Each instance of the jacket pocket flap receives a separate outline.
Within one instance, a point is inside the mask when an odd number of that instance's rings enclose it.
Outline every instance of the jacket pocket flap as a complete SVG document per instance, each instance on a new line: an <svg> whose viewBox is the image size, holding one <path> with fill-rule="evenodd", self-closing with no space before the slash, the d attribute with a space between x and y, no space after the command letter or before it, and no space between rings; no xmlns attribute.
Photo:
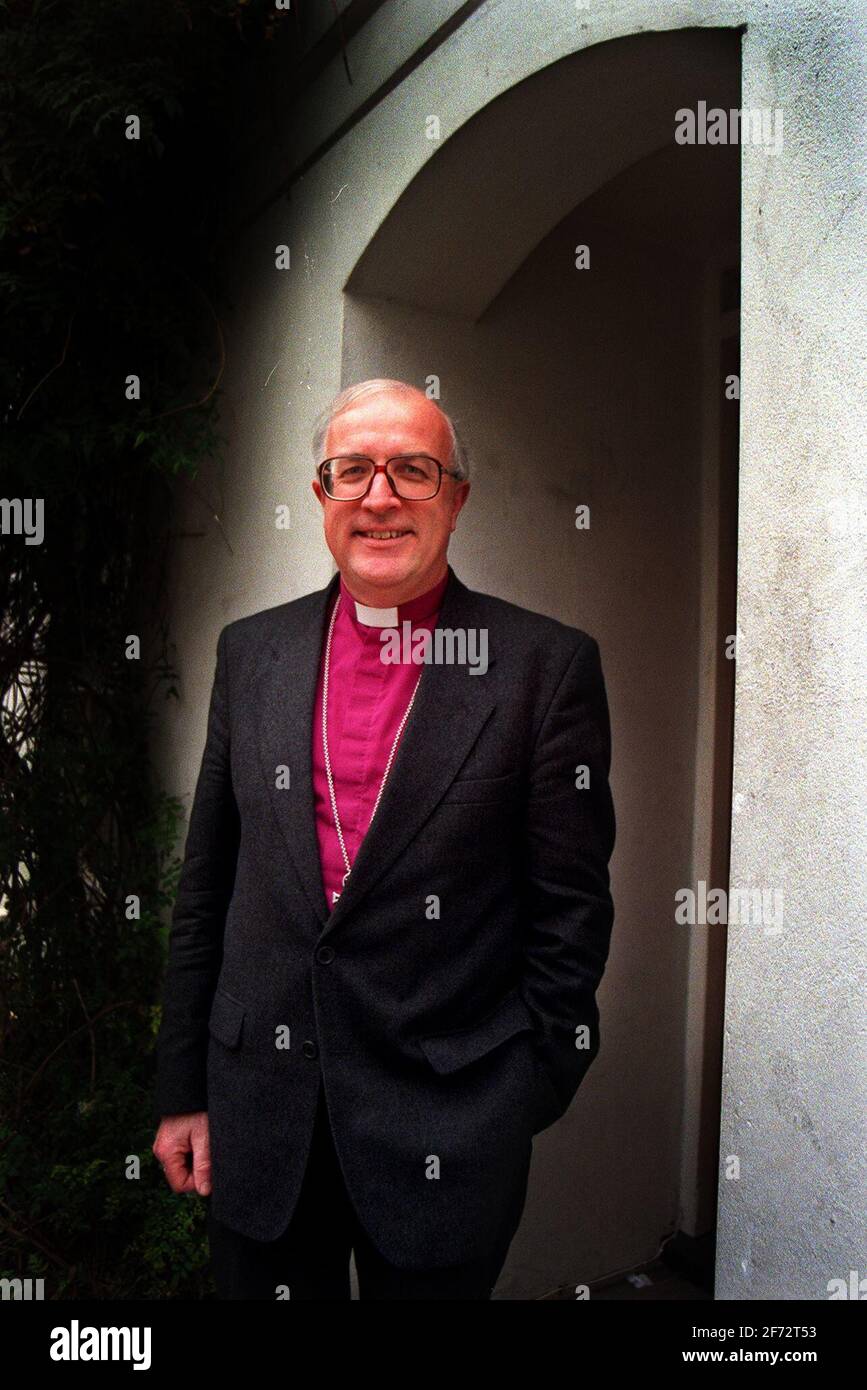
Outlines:
<svg viewBox="0 0 867 1390"><path fill-rule="evenodd" d="M485 1055L510 1037L522 1031L536 1032L532 1016L519 991L514 991L479 1023L459 1030L419 1038L419 1043L426 1057L437 1072L450 1073Z"/></svg>
<svg viewBox="0 0 867 1390"><path fill-rule="evenodd" d="M494 804L515 799L519 792L521 785L521 773L515 772L501 776L489 778L464 777L454 779L444 794L442 802L457 802L473 804Z"/></svg>
<svg viewBox="0 0 867 1390"><path fill-rule="evenodd" d="M218 988L214 995L209 1020L209 1032L227 1047L234 1048L239 1044L246 1010L242 1004Z"/></svg>

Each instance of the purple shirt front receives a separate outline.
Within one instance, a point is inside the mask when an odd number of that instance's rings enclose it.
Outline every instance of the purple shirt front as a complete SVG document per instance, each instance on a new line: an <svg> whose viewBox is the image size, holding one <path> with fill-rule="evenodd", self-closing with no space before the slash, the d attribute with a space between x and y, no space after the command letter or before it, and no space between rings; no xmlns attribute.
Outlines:
<svg viewBox="0 0 867 1390"><path fill-rule="evenodd" d="M339 606L333 630L329 668L328 709L328 746L336 802L345 845L351 866L369 825L395 736L425 665L410 661L382 662L382 632L394 633L394 626L371 625L359 619L355 601L341 574L336 600ZM312 763L314 807L323 886L330 911L343 888L346 867L334 821L323 750L322 709L326 643L323 639L312 732ZM397 607L397 628L404 651L402 622L410 621L413 635L420 627L433 632L448 579L448 571L432 589ZM333 604L326 618L326 635L333 610Z"/></svg>

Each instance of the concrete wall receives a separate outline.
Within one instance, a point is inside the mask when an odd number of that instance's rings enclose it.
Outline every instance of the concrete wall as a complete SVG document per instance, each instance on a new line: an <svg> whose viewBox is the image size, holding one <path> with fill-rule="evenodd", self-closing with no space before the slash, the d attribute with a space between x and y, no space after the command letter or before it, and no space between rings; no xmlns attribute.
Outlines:
<svg viewBox="0 0 867 1390"><path fill-rule="evenodd" d="M616 173L629 140L637 159L659 148L650 90L666 72L693 79L694 100L704 99L715 70L714 29L743 25L744 105L784 107L784 147L743 149L743 374L738 623L747 640L737 671L732 882L784 888L787 924L778 936L745 927L729 932L722 1153L740 1156L740 1178L720 1180L718 1297L827 1297L827 1280L858 1267L864 1145L852 1098L863 1089L864 1059L855 1009L864 956L858 954L863 855L863 770L855 757L865 682L859 660L856 554L864 536L834 534L827 503L856 488L855 347L864 341L853 290L862 244L855 199L858 160L859 53L852 7L787 2L562 4L491 0L446 34L436 34L458 4L386 4L350 44L353 85L338 59L323 72L278 150L251 161L243 199L259 212L240 239L232 266L235 313L225 326L228 356L223 426L232 441L224 468L202 476L188 494L182 529L206 533L180 542L174 574L182 705L167 716L161 750L168 787L191 794L200 755L217 630L229 619L323 586L332 571L309 481L311 422L369 336L346 339L344 288L395 206L433 157L448 157L450 136L525 78L544 72L549 91L562 81L559 60L584 49L608 97L583 148L579 128L532 151L539 196L526 201L519 186L507 209L508 248L486 244L468 266L462 254L445 255L448 276L423 275L415 304L429 313L441 282L465 296L477 282L483 311L562 216ZM635 654L616 647L641 628L627 581L640 573L624 538L643 544L628 510L647 501L664 527L667 502L694 516L698 498L682 467L690 446L689 381L662 399L686 431L667 475L654 448L645 460L664 486L648 500L634 472L585 479L600 501L599 530L573 571L583 586L567 600L544 565L547 587L522 593L508 523L528 505L510 450L556 436L558 396L534 403L515 364L520 345L507 360L513 372L472 416L476 439L485 441L472 520L488 516L501 551L463 557L467 581L580 623L599 636L617 709L617 791L624 809L639 805L632 779L659 754L651 704L667 697L666 665L685 673L688 719L698 560L690 551L685 596L663 566L655 599L689 618L654 655L649 689L636 706ZM625 1144L642 1075L633 1059L682 1035L686 1014L631 1008L629 998L587 1083L587 1101L608 1125L574 1157L582 1176L598 1181L578 1199L559 1188L549 1196L565 1207L562 1227L536 1194L516 1244L529 1297L562 1269L563 1237L585 1213L577 1279L617 1268L631 1233L640 1256L659 1213L677 1208L675 1109L667 1092L652 1098L663 1129L620 1157L626 1185L613 1194L602 1183L602 1161ZM696 798L689 723L667 750L674 773L654 811L672 829L673 849L651 869L661 896L683 867L684 807ZM694 26L709 40L706 71L689 64L690 44L672 47L640 95L640 69L624 84L613 39L658 43ZM658 297L664 286L693 303L690 277L662 275L654 286L639 252L630 271L639 303L653 304L669 327L661 339L675 356L684 345ZM621 448L635 447L635 434L618 416L650 402L640 334L626 403L615 402L589 366ZM539 264L531 259L489 322L506 326ZM661 922L656 977L678 966L672 926ZM329 135L367 98L370 110L329 147ZM543 1137L541 1162L562 1161L561 1135ZM627 941L644 952L648 936L619 938L613 966L622 969ZM551 310L570 352L582 348L576 326L558 321ZM543 204L553 167L567 202ZM291 246L292 270L274 269L275 246ZM493 146L488 153L492 178L510 151ZM575 560L573 536L563 527L559 555ZM276 530L277 505L290 506L292 528ZM425 136L431 113L442 122L439 145ZM635 904L636 878L617 905L624 914ZM578 405L572 420L590 431L594 417ZM626 816L618 856L638 832ZM493 502L497 479L509 478L507 501ZM551 529L552 494L547 488L540 518ZM404 62L407 70L392 91L381 87ZM272 194L307 160L286 196ZM553 1264L541 1245L557 1229ZM570 158L587 173L562 177ZM607 1222L593 1214L616 1197ZM461 332L449 343L460 362ZM424 62L411 57L428 40Z"/></svg>
<svg viewBox="0 0 867 1390"><path fill-rule="evenodd" d="M724 1298L828 1298L828 1280L867 1272L865 1257L864 991L865 811L864 527L835 534L833 500L863 491L863 420L855 384L864 362L863 220L856 205L864 114L863 41L846 6L828 5L820 12L762 13L744 41L744 105L779 104L785 112L786 139L778 156L754 146L744 150L741 487L739 502L738 627L744 638L737 670L731 883L780 889L785 895L784 929L777 935L750 926L729 930L722 1124L717 1297ZM740 1159L740 1179L721 1179L729 1154Z"/></svg>

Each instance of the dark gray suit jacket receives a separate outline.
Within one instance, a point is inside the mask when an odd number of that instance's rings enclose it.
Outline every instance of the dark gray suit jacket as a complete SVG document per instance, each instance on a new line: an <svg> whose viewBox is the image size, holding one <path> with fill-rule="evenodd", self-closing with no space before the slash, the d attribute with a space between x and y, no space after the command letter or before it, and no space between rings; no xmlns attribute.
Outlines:
<svg viewBox="0 0 867 1390"><path fill-rule="evenodd" d="M597 641L582 631L466 587L450 568L437 627L488 629L488 671L474 676L467 665L427 665L374 820L336 907L325 902L314 821L311 764L313 707L325 621L339 576L317 592L230 623L220 632L205 748L191 815L173 921L158 1048L156 1115L208 1110L211 1140L213 1216L249 1237L268 1241L284 1231L296 1205L310 1144L319 1087L324 1084L334 1138L348 1191L367 1233L387 1259L402 1267L436 1267L483 1257L521 1217L533 1136L563 1115L600 1046L595 993L606 964L613 918L608 868L615 837L607 700ZM576 789L576 767L589 767L589 789ZM279 768L288 766L290 787L277 788ZM589 1029L590 1047L578 1047L582 1024Z"/></svg>

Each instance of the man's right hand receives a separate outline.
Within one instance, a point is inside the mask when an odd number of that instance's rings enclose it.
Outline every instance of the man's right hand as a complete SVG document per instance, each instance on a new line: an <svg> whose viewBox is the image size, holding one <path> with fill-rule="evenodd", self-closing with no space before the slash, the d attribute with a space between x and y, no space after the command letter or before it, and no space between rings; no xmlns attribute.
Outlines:
<svg viewBox="0 0 867 1390"><path fill-rule="evenodd" d="M203 1197L211 1193L211 1170L208 1117L207 1111L186 1114L172 1115L162 1118L151 1150L162 1166L169 1186L176 1193L196 1192Z"/></svg>

